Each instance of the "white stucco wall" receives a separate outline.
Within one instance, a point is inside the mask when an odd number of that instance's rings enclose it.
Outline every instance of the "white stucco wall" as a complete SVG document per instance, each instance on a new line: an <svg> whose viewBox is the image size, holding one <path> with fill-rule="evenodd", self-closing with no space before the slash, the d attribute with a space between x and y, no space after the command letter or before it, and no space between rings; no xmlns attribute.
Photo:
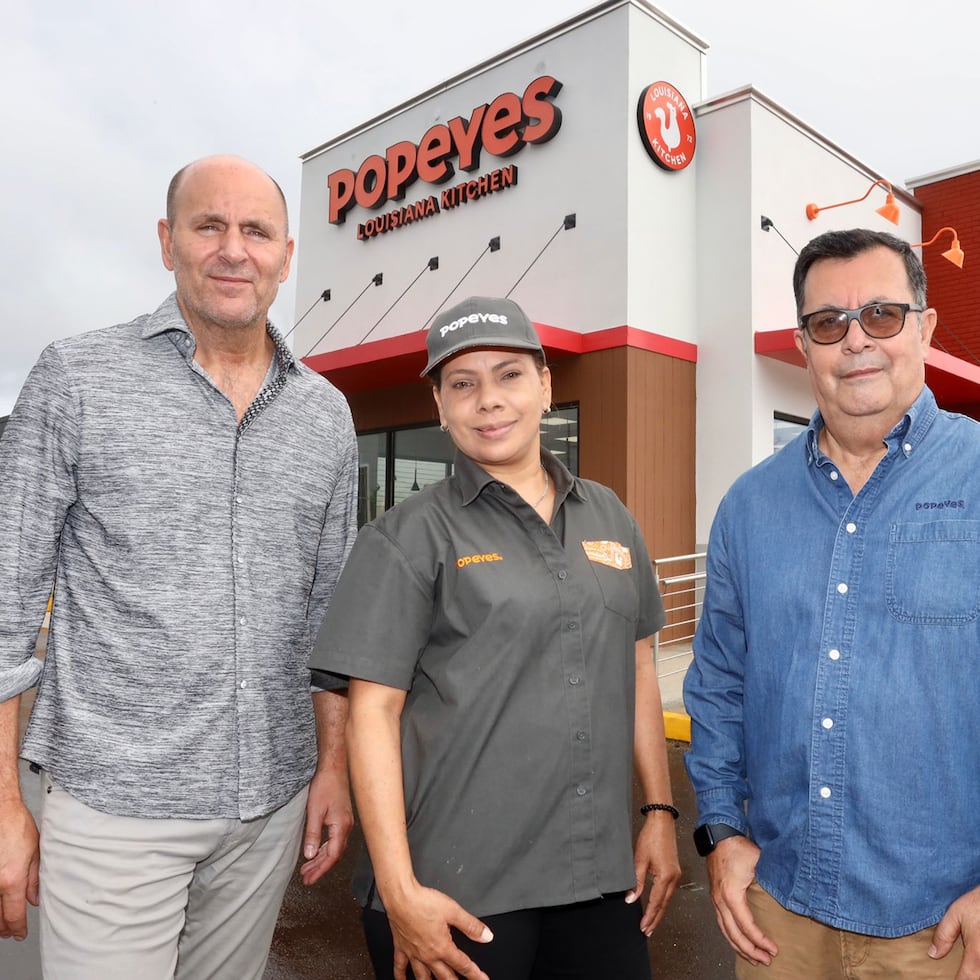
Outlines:
<svg viewBox="0 0 980 980"><path fill-rule="evenodd" d="M325 288L331 288L331 302L318 304L297 331L296 350L303 356L379 271L384 284L370 287L316 349L318 353L357 345L394 302L399 301L368 338L375 341L422 328L442 305L472 294L511 294L536 321L583 333L628 324L694 342L693 277L695 188L693 174L666 174L642 151L636 125L636 102L644 85L668 77L695 103L702 91L703 44L645 4L625 2L603 4L575 23L526 44L305 158L299 228L297 311L301 316ZM328 223L327 176L342 166L356 170L365 158L403 139L417 143L429 127L458 115L468 119L474 108L509 90L520 95L531 81L542 75L554 75L564 86L552 102L562 111L562 127L550 142L526 146L508 159L483 154L479 168L468 175L460 172L444 187L513 163L518 167L518 185L365 241L356 241L356 225L368 218L443 190L417 180L402 202L389 202L374 213L355 206L341 226ZM570 213L576 214L577 228L561 232L535 263L536 256ZM424 273L400 301L399 297L433 256L439 256L439 270ZM501 237L501 250L485 256L466 274L493 236Z"/></svg>
<svg viewBox="0 0 980 980"><path fill-rule="evenodd" d="M626 235L629 278L626 315L622 321L640 329L695 344L698 340L696 309L698 287L697 170L702 160L701 147L696 148L692 164L677 172L667 171L654 162L643 147L637 123L637 103L643 91L653 82L668 81L693 108L705 90L705 49L680 42L640 9L630 9L626 87L622 101L626 169Z"/></svg>

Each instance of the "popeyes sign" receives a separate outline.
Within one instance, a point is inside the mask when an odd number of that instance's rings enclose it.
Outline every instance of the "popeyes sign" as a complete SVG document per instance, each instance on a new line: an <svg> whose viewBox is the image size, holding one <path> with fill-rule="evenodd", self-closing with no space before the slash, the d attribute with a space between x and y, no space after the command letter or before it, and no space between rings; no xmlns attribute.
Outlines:
<svg viewBox="0 0 980 980"><path fill-rule="evenodd" d="M458 116L429 128L417 143L405 140L390 145L383 154L368 155L356 170L342 168L328 175L329 222L340 226L354 206L378 211L390 202L403 200L409 188L418 181L433 185L445 185L460 171L470 174L480 168L482 153L501 158L511 157L528 144L543 144L555 136L562 122L561 110L552 102L563 84L549 74L533 80L520 95L510 91L474 108L468 118ZM517 182L517 167L512 165L461 183L408 207L396 209L376 221L359 226L358 238L365 238L497 190L512 186ZM377 230L365 233L368 224Z"/></svg>
<svg viewBox="0 0 980 980"><path fill-rule="evenodd" d="M642 143L649 156L662 168L669 171L678 171L684 169L692 162L696 148L696 132L693 113L684 96L671 84L665 81L659 81L646 86L640 96L637 109L637 120Z"/></svg>

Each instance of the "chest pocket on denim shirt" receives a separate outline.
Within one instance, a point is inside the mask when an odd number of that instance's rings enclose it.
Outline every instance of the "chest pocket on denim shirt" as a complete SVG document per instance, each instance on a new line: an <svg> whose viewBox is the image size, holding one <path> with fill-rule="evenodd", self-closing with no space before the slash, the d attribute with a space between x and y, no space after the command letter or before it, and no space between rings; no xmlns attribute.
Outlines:
<svg viewBox="0 0 980 980"><path fill-rule="evenodd" d="M886 565L886 601L890 614L901 623L956 626L974 622L980 613L980 520L948 520L925 523L894 523L890 531Z"/></svg>

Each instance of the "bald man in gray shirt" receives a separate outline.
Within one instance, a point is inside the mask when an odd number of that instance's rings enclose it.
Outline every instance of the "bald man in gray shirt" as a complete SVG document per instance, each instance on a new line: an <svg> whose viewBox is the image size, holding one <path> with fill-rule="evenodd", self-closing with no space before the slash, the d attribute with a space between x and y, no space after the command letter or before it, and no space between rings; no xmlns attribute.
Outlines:
<svg viewBox="0 0 980 980"><path fill-rule="evenodd" d="M303 845L303 880L313 882L339 859L352 824L343 738L347 702L342 691L310 690L309 651L355 533L357 458L351 415L341 393L294 358L266 316L294 252L282 191L267 174L238 157L214 157L194 162L174 176L159 230L164 265L175 273L176 291L153 312L129 323L59 341L46 348L23 388L0 446L0 937L26 936L25 901L37 903L39 856L44 976L100 980L134 977L261 978L282 897ZM18 792L17 723L20 694L37 683L36 701L21 751L45 781L40 835ZM32 656L35 638L51 587L55 596L45 662Z"/></svg>

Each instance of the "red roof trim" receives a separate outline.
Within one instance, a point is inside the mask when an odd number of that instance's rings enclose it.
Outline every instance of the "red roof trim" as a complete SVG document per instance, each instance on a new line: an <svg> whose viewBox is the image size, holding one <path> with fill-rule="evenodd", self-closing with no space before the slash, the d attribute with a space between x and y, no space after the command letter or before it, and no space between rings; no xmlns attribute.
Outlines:
<svg viewBox="0 0 980 980"><path fill-rule="evenodd" d="M309 356L303 359L305 364L328 379L346 393L377 389L417 381L426 362L424 329L411 333L362 344L352 347ZM697 347L693 344L626 326L621 326L586 334L544 324L535 325L549 360L627 346L697 363Z"/></svg>

